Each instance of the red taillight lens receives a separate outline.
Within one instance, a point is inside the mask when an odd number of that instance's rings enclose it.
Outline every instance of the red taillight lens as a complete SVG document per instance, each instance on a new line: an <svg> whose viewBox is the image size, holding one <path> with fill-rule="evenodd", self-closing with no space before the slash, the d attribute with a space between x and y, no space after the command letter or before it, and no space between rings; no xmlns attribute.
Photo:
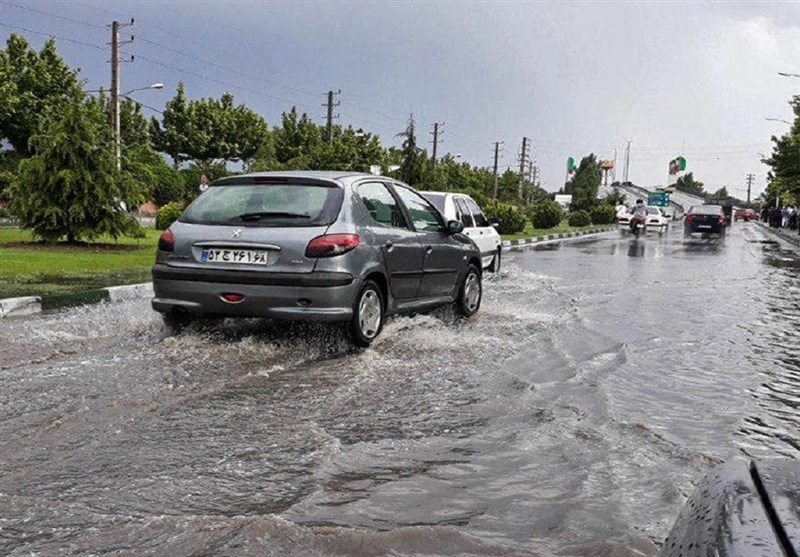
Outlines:
<svg viewBox="0 0 800 557"><path fill-rule="evenodd" d="M331 257L343 254L357 247L360 242L359 236L354 234L331 234L316 237L309 242L306 249L305 256L309 258Z"/></svg>
<svg viewBox="0 0 800 557"><path fill-rule="evenodd" d="M720 223L722 223L726 222L726 217L724 215L720 215L718 220L719 220Z"/></svg>
<svg viewBox="0 0 800 557"><path fill-rule="evenodd" d="M687 215L686 217L686 221L688 222L692 222L693 218L693 216L691 215Z"/></svg>
<svg viewBox="0 0 800 557"><path fill-rule="evenodd" d="M232 303L238 303L244 300L244 295L236 293L225 293L220 296L227 302Z"/></svg>
<svg viewBox="0 0 800 557"><path fill-rule="evenodd" d="M158 249L161 251L170 252L174 252L174 247L175 239L174 235L170 230L166 230L160 235L158 243Z"/></svg>

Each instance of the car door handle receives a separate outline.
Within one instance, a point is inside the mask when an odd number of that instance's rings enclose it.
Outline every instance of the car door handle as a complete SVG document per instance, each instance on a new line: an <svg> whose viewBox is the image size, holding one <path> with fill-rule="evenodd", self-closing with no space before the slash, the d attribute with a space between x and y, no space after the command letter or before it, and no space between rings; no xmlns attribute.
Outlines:
<svg viewBox="0 0 800 557"><path fill-rule="evenodd" d="M386 249L391 252L393 249L393 244L391 241L387 241L385 245Z"/></svg>

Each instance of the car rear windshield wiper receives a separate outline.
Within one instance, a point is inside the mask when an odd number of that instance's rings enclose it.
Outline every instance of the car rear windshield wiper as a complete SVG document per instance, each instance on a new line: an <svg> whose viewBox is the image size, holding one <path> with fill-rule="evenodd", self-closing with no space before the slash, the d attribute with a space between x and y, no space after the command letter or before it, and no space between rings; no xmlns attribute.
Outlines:
<svg viewBox="0 0 800 557"><path fill-rule="evenodd" d="M308 214L304 214L288 212L253 212L249 213L245 213L238 216L237 218L241 220L259 220L263 218L268 218L272 217L277 218L297 218L308 219L312 218Z"/></svg>

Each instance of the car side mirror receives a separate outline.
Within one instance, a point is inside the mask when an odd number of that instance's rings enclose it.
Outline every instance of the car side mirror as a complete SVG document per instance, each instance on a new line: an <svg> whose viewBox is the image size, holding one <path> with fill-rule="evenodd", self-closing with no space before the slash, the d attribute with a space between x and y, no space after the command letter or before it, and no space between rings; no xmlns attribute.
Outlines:
<svg viewBox="0 0 800 557"><path fill-rule="evenodd" d="M447 230L449 234L455 234L463 232L464 227L463 223L457 220L451 220L447 222Z"/></svg>

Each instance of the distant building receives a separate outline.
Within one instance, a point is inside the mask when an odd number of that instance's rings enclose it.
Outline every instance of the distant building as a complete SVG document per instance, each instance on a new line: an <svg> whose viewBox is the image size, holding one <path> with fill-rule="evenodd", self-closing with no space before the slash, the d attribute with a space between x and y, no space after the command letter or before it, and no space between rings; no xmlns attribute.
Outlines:
<svg viewBox="0 0 800 557"><path fill-rule="evenodd" d="M568 210L572 200L572 195L564 194L556 194L554 198L555 202L559 204L564 210Z"/></svg>

